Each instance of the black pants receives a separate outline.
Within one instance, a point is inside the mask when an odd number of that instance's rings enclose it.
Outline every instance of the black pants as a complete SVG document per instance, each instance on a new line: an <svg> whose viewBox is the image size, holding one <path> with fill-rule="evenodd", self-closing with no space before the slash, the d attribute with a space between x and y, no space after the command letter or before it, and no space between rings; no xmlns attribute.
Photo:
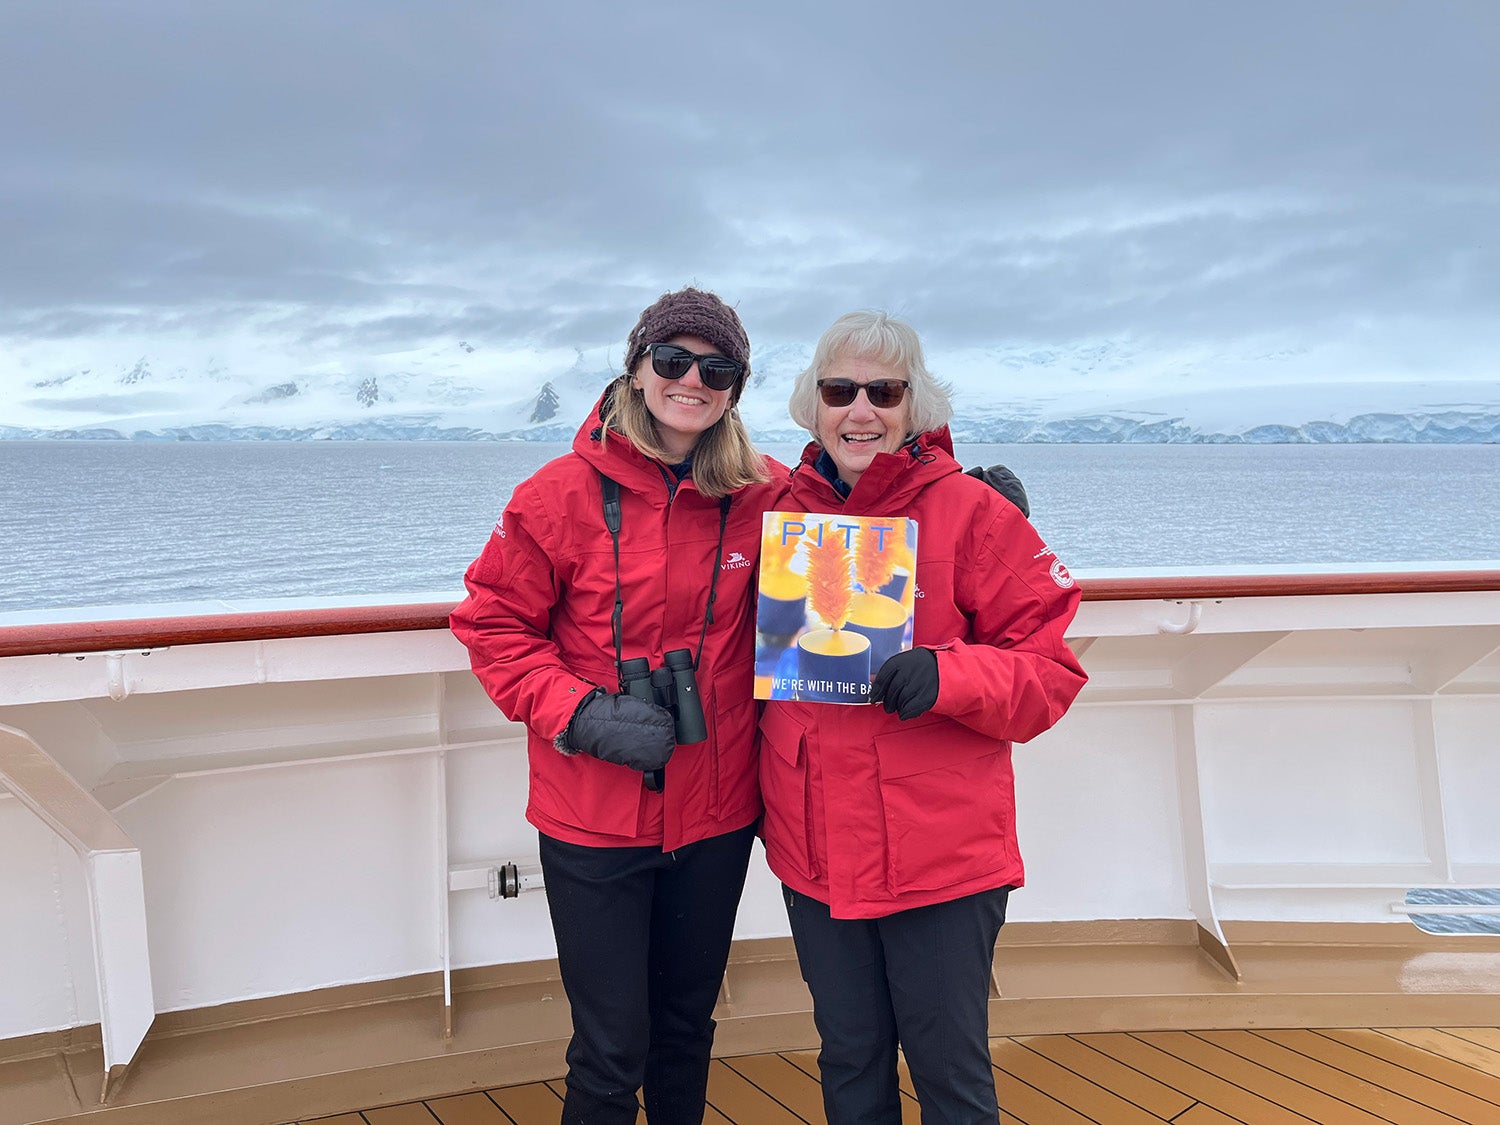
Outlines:
<svg viewBox="0 0 1500 1125"><path fill-rule="evenodd" d="M754 833L752 826L665 853L652 847L600 848L572 845L541 834L540 853L562 980L572 1011L573 1035L569 1045L563 1125L633 1125L638 1116L637 1090L644 1088L645 1111L652 1125L697 1125L702 1121L715 1021L711 1018L724 973Z"/></svg>
<svg viewBox="0 0 1500 1125"><path fill-rule="evenodd" d="M813 996L815 1023L821 1038L819 1061L828 1125L899 1125L901 1118L896 1048L904 1052L921 1109L922 1125L994 1125L999 1116L988 1043L988 999L994 947L1004 920L1009 888L1005 887L872 920L833 920L828 905L783 888L802 974Z"/></svg>

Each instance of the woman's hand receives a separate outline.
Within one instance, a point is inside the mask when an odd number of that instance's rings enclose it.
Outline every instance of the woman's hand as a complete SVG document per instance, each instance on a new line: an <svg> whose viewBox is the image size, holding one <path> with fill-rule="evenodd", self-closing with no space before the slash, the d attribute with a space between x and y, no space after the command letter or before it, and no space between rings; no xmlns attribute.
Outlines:
<svg viewBox="0 0 1500 1125"><path fill-rule="evenodd" d="M874 680L870 699L872 703L881 703L888 713L897 713L900 720L911 720L930 710L936 703L939 692L938 665L935 653L930 649L918 647L894 654L883 663Z"/></svg>
<svg viewBox="0 0 1500 1125"><path fill-rule="evenodd" d="M669 712L654 703L627 694L611 694L598 687L580 703L557 745L563 753L582 752L606 761L643 772L658 770L665 766L675 748L674 720Z"/></svg>

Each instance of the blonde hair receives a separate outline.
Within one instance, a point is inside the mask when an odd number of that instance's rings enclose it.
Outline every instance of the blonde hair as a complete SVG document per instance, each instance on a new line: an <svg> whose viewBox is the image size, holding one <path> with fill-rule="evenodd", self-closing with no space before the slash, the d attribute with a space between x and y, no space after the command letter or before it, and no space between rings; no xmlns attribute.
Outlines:
<svg viewBox="0 0 1500 1125"><path fill-rule="evenodd" d="M953 414L950 387L927 370L919 337L911 326L880 311L867 310L848 313L838 318L820 338L810 365L797 377L788 405L789 416L818 440L817 421L819 396L816 383L830 364L841 356L863 357L887 364L905 372L910 385L908 390L910 438L948 424Z"/></svg>
<svg viewBox="0 0 1500 1125"><path fill-rule="evenodd" d="M700 435L692 451L692 478L698 491L710 499L718 499L751 484L767 482L770 478L763 456L756 451L736 409L731 405L713 426ZM644 455L669 463L677 460L662 447L656 423L642 392L632 386L630 371L616 379L602 414L604 429L601 442L607 442L610 430L615 430Z"/></svg>

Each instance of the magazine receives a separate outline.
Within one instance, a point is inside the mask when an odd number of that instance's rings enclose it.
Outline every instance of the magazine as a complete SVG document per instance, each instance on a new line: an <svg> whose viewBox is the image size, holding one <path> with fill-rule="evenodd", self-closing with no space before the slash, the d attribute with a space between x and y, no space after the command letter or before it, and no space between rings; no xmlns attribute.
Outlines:
<svg viewBox="0 0 1500 1125"><path fill-rule="evenodd" d="M878 517L774 511L765 513L758 580L755 697L850 704L868 703L872 680L887 657L911 647L917 524L907 517Z"/></svg>

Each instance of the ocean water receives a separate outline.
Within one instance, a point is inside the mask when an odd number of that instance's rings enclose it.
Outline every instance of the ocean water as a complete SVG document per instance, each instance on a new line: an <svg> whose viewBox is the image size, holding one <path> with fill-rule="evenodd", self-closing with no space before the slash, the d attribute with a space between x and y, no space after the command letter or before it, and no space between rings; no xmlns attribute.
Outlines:
<svg viewBox="0 0 1500 1125"><path fill-rule="evenodd" d="M124 442L0 442L0 612L207 600L458 592L464 569L483 544L515 484L567 447L556 443L322 442L138 443ZM1064 562L1076 570L1500 560L1500 445L1342 445L1338 446L961 445L957 453L963 465L1005 463L1020 475L1031 497L1033 521ZM766 450L786 461L800 454L799 445L772 445Z"/></svg>
<svg viewBox="0 0 1500 1125"><path fill-rule="evenodd" d="M1404 900L1406 904L1432 906L1431 913L1413 913L1408 916L1414 925L1426 932L1436 934L1468 934L1479 933L1500 935L1500 888L1486 888L1462 889L1437 887L1433 888L1416 888L1407 892ZM1443 908L1448 906L1491 913L1444 913Z"/></svg>

